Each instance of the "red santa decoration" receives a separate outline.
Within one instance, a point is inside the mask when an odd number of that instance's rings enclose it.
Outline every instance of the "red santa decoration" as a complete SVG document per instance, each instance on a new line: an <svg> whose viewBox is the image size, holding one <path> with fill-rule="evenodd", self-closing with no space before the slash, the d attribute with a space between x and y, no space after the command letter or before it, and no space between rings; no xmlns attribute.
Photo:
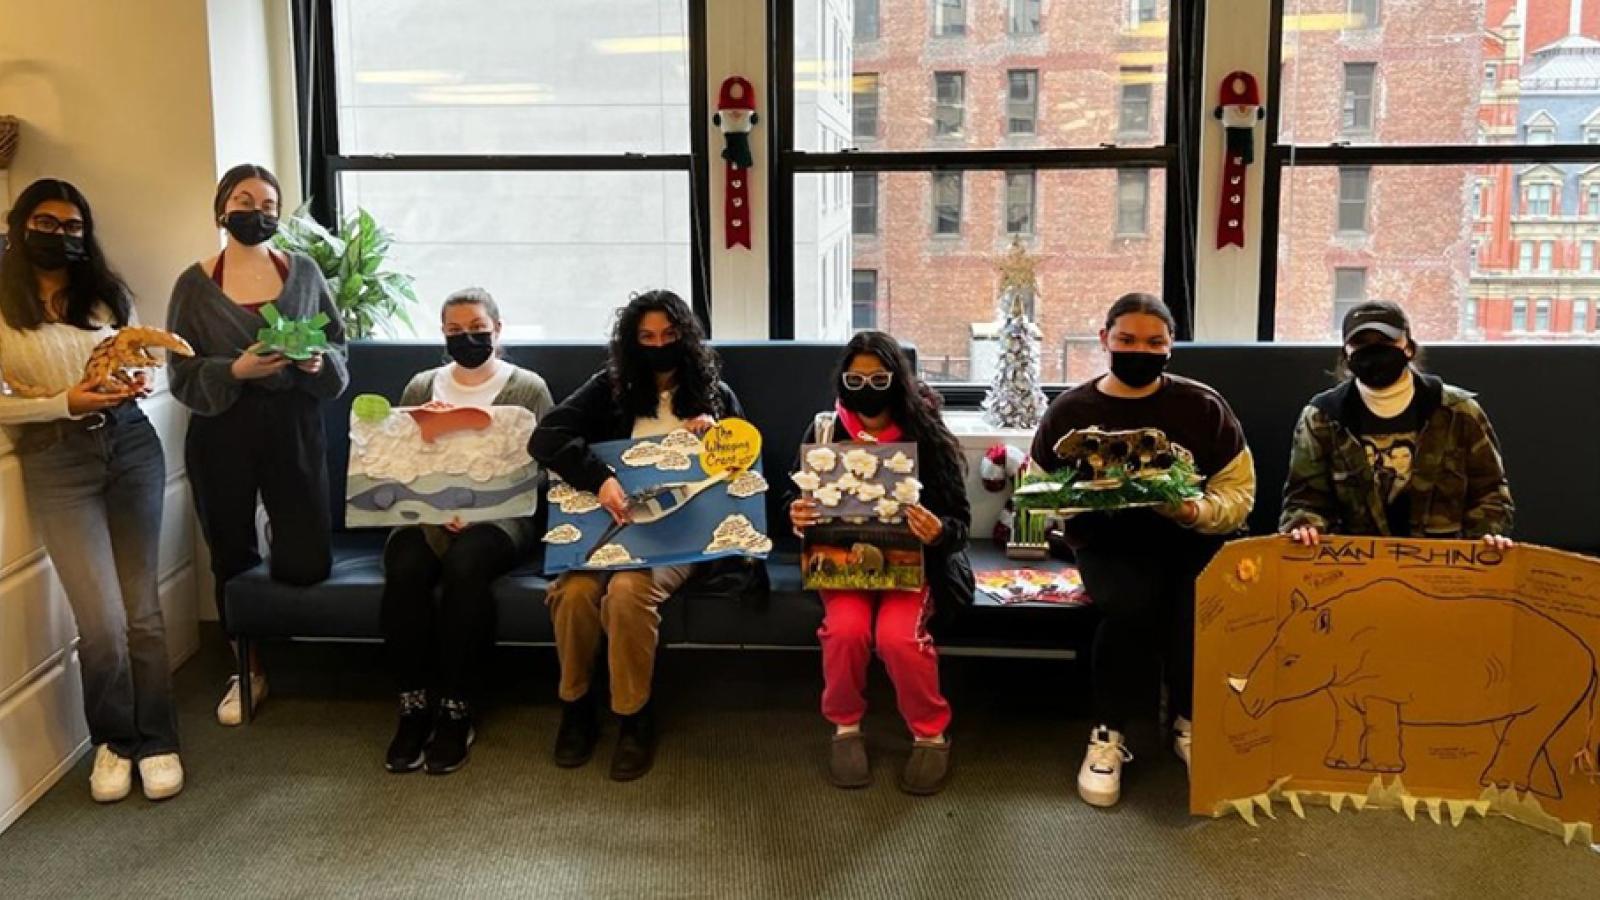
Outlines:
<svg viewBox="0 0 1600 900"><path fill-rule="evenodd" d="M1244 247L1244 204L1247 168L1252 163L1256 126L1265 117L1255 76L1243 71L1236 71L1226 75L1221 84L1219 105L1214 111L1214 116L1221 121L1224 129L1224 163L1221 186L1216 245L1218 249L1228 246Z"/></svg>
<svg viewBox="0 0 1600 900"><path fill-rule="evenodd" d="M754 91L749 81L739 76L730 76L721 84L717 109L712 120L724 136L724 146L721 155L725 162L725 247L741 246L751 248L748 170L754 165L748 136L759 120L754 104Z"/></svg>

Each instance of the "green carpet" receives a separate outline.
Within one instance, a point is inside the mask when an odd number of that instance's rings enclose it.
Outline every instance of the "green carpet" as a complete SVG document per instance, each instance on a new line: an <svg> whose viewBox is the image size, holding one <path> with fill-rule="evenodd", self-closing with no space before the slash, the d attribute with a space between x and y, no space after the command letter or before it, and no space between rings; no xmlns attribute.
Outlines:
<svg viewBox="0 0 1600 900"><path fill-rule="evenodd" d="M228 664L219 639L178 675L188 787L177 799L155 805L138 796L105 808L88 799L86 759L0 839L0 898L321 897L1340 897L1591 896L1600 879L1598 855L1508 821L1470 819L1458 828L1409 821L1396 811L1335 814L1323 807L1299 822L1285 809L1261 826L1187 816L1183 767L1152 734L1137 734L1121 807L1093 810L1075 798L1074 779L1088 725L1080 716L1082 690L1063 663L946 660L945 677L956 712L953 782L938 798L910 799L892 786L906 745L880 670L869 720L877 783L862 792L839 792L823 778L827 728L817 714L818 658L810 653L669 652L662 657L658 701L663 737L655 770L640 782L619 786L604 777L614 727L588 768L560 771L548 759L557 719L552 652L504 650L496 656L499 690L468 767L449 777L391 776L380 768L393 717L375 646L270 644L266 653L275 691L254 726L223 730L211 717Z"/></svg>

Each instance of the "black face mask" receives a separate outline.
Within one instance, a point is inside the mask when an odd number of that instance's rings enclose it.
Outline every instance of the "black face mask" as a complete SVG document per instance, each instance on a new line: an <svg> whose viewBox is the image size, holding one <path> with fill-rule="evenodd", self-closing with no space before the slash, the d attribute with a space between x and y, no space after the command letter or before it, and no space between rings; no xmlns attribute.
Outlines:
<svg viewBox="0 0 1600 900"><path fill-rule="evenodd" d="M60 233L47 233L29 229L24 232L21 248L23 253L35 268L46 271L62 270L72 263L85 261L88 256L84 238Z"/></svg>
<svg viewBox="0 0 1600 900"><path fill-rule="evenodd" d="M277 217L258 211L237 210L226 214L222 224L234 239L247 246L254 246L272 238L277 231L279 221Z"/></svg>
<svg viewBox="0 0 1600 900"><path fill-rule="evenodd" d="M446 336L446 346L448 354L457 365L467 369L475 369L486 363L494 353L492 332L465 332Z"/></svg>
<svg viewBox="0 0 1600 900"><path fill-rule="evenodd" d="M1402 377L1410 361L1404 349L1390 344L1374 344L1359 349L1348 356L1348 367L1358 380L1369 388L1380 389L1393 385Z"/></svg>
<svg viewBox="0 0 1600 900"><path fill-rule="evenodd" d="M893 386L880 391L867 386L857 389L841 387L839 394L840 403L848 410L864 417L876 417L888 409L896 398L897 387Z"/></svg>
<svg viewBox="0 0 1600 900"><path fill-rule="evenodd" d="M1167 354L1132 351L1111 351L1111 371L1121 381L1130 387L1141 388L1148 386L1161 376L1170 358Z"/></svg>
<svg viewBox="0 0 1600 900"><path fill-rule="evenodd" d="M683 348L679 340L671 343L659 346L640 345L639 349L646 364L652 371L658 374L665 374L679 370L684 357Z"/></svg>

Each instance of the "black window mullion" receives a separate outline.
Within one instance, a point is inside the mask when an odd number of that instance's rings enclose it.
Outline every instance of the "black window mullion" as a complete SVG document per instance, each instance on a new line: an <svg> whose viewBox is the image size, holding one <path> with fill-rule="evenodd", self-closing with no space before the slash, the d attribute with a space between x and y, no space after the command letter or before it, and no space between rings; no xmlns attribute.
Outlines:
<svg viewBox="0 0 1600 900"><path fill-rule="evenodd" d="M1265 132L1266 159L1263 180L1257 322L1257 340L1274 341L1276 326L1276 285L1284 148L1279 144L1282 83L1282 53L1284 0L1271 0L1269 24Z"/></svg>
<svg viewBox="0 0 1600 900"><path fill-rule="evenodd" d="M706 0L691 0L688 4L688 48L690 72L690 160L689 164L691 263L691 304L707 336L712 336L711 245L709 141L706 124L709 120L708 96Z"/></svg>
<svg viewBox="0 0 1600 900"><path fill-rule="evenodd" d="M789 163L795 142L791 125L793 115L794 45L792 0L769 0L767 7L768 37L768 106L773 111L768 132L769 282L768 302L769 338L776 340L792 340L795 336L793 218L794 172Z"/></svg>

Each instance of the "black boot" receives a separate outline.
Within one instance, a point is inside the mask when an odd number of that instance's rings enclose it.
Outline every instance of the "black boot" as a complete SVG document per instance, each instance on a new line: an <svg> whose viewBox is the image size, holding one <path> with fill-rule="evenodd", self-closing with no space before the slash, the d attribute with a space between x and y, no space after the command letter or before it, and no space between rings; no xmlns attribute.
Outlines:
<svg viewBox="0 0 1600 900"><path fill-rule="evenodd" d="M656 745L656 732L650 707L648 703L635 714L620 716L621 727L618 741L611 765L610 778L616 781L630 781L641 777L649 771L653 764Z"/></svg>
<svg viewBox="0 0 1600 900"><path fill-rule="evenodd" d="M415 771L423 765L425 745L433 731L434 710L428 701L425 691L411 691L401 693L399 698L400 712L397 730L388 748L385 766L388 771L394 773L405 773Z"/></svg>
<svg viewBox="0 0 1600 900"><path fill-rule="evenodd" d="M575 701L563 701L561 718L555 744L554 759L558 766L569 768L582 766L590 760L595 750L599 733L599 725L596 714L594 695L592 691Z"/></svg>
<svg viewBox="0 0 1600 900"><path fill-rule="evenodd" d="M465 701L445 698L440 701L440 708L436 718L434 734L425 751L427 773L435 775L448 774L462 767L467 761L469 749L475 738L470 712Z"/></svg>

